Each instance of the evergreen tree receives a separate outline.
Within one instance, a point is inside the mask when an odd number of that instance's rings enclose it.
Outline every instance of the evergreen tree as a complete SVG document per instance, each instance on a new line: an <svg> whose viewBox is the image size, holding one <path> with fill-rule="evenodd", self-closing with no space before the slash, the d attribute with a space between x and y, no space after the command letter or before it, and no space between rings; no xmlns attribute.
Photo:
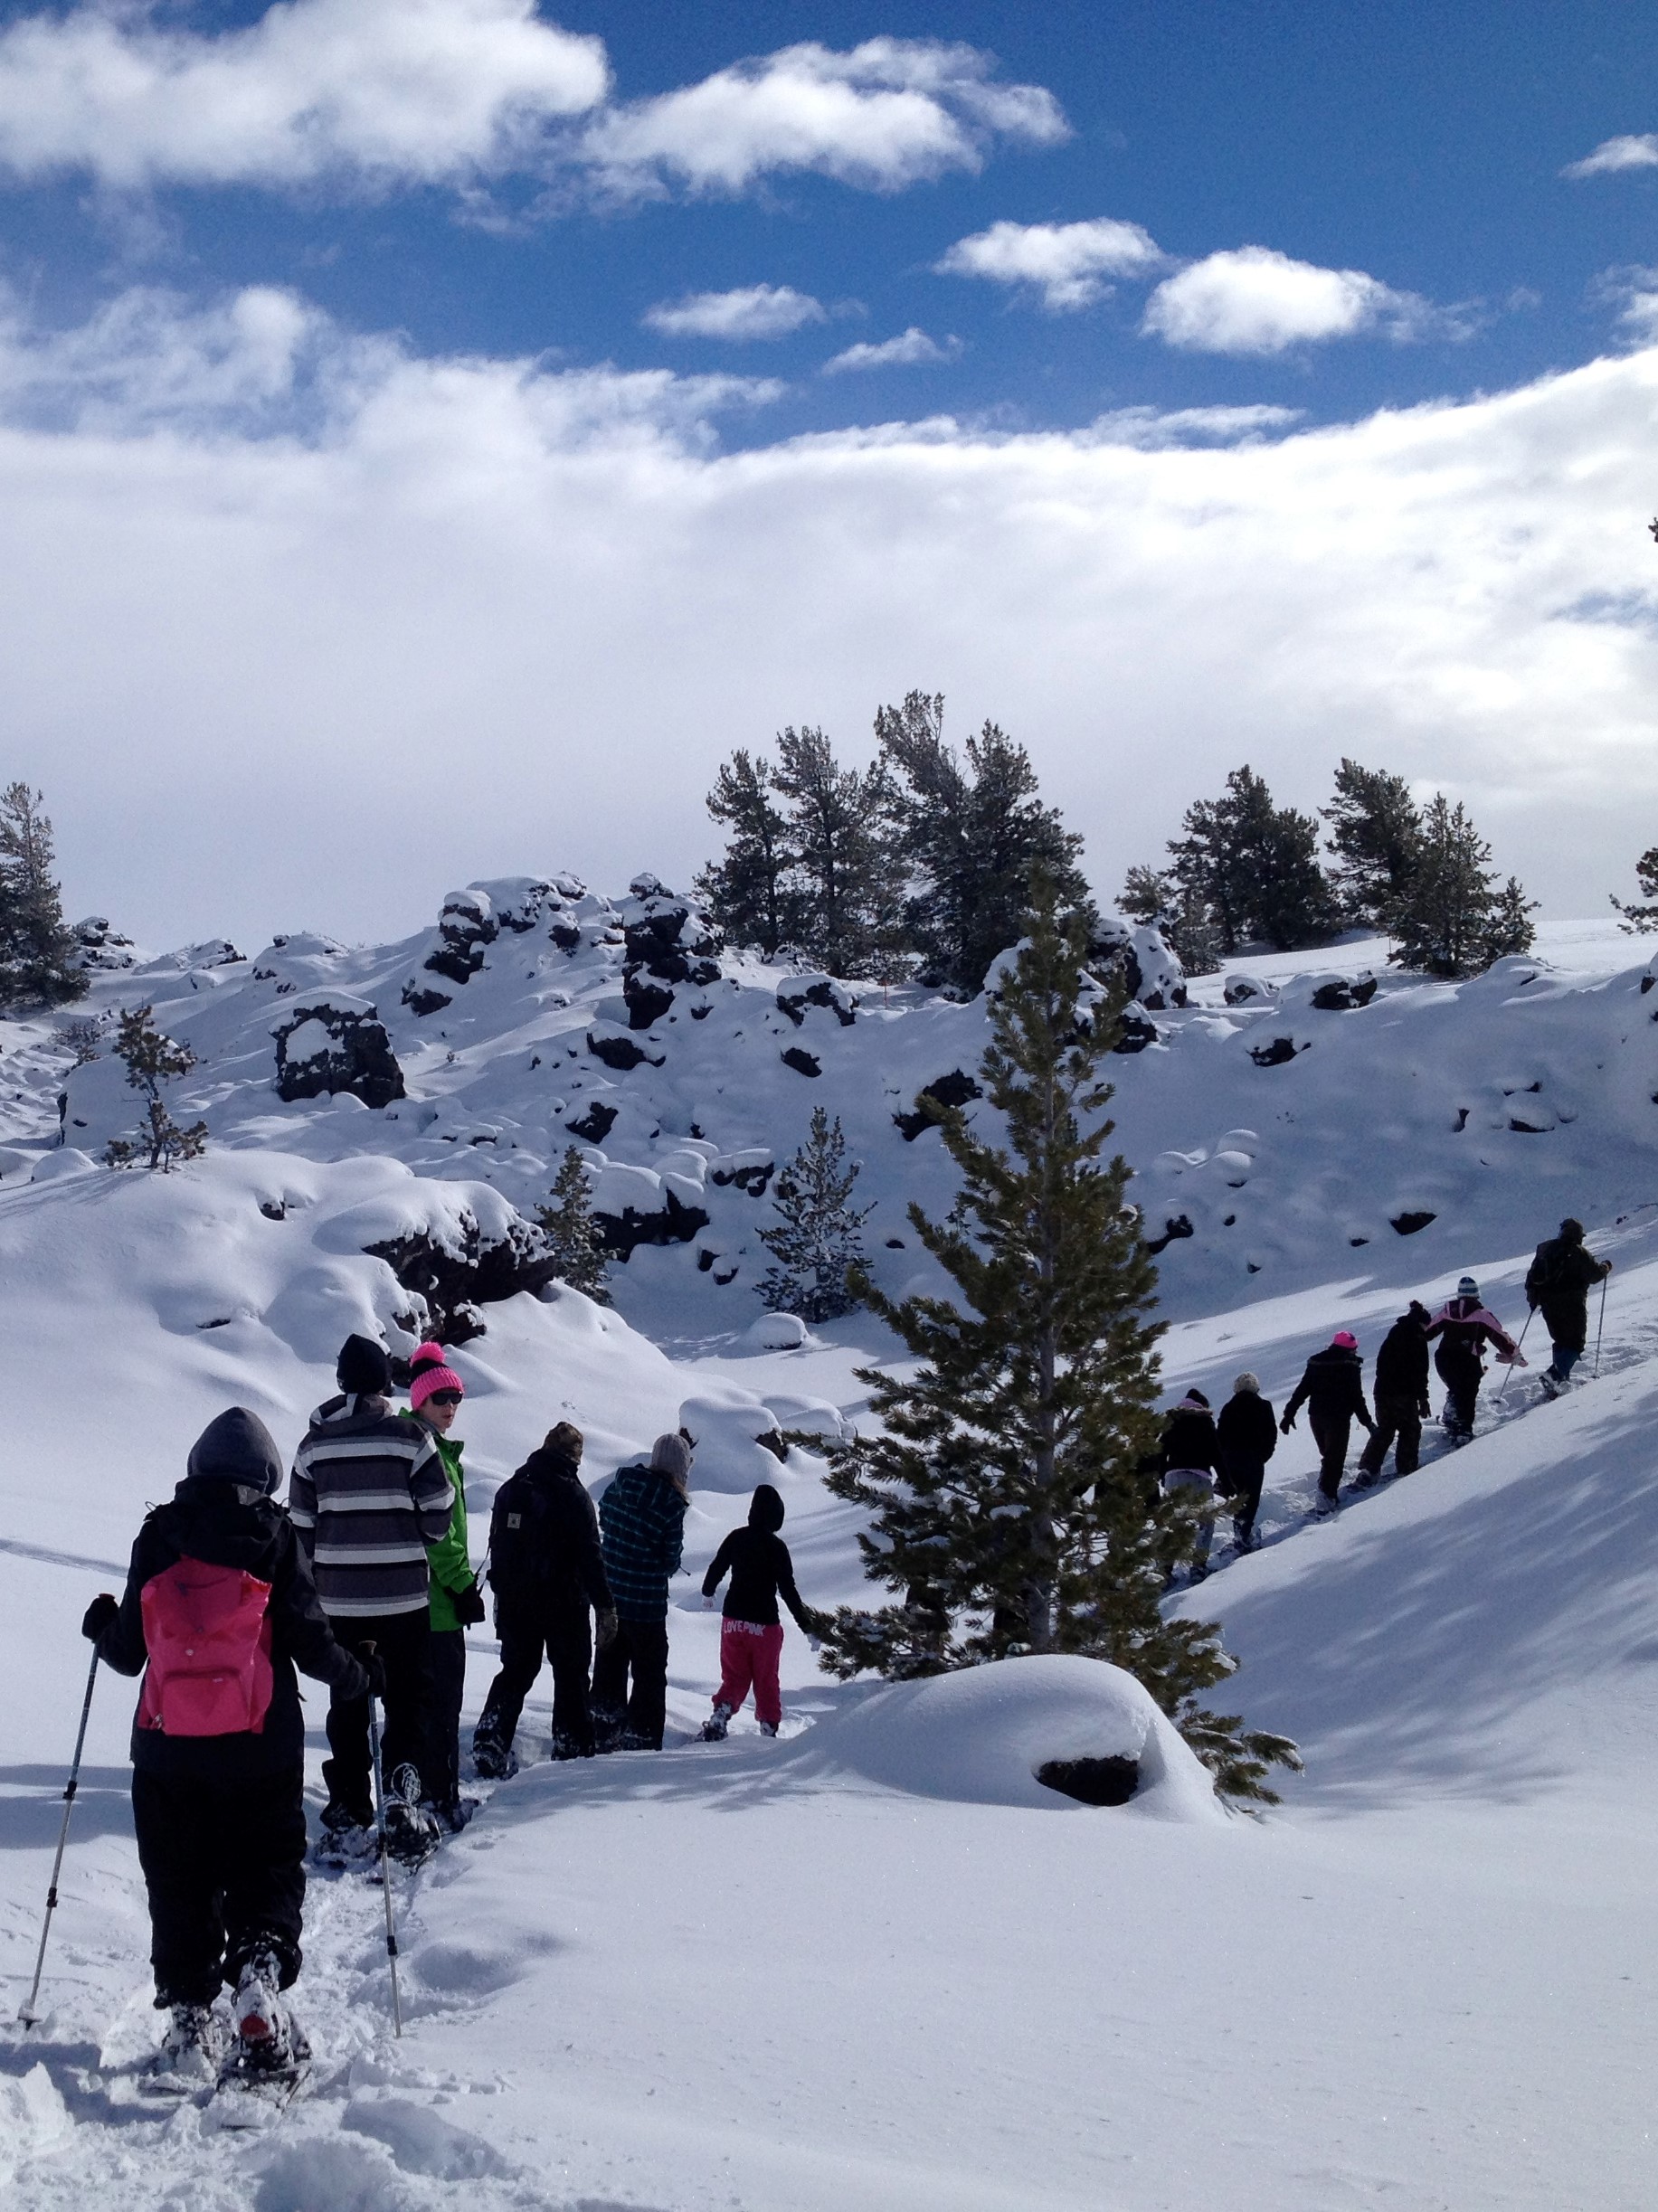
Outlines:
<svg viewBox="0 0 1658 2212"><path fill-rule="evenodd" d="M1400 942L1392 958L1400 965L1452 979L1478 973L1503 953L1528 950L1534 936L1529 916L1534 909L1513 877L1500 892L1490 872L1491 848L1478 834L1461 801L1454 807L1438 793L1423 811L1420 854L1392 929Z"/></svg>
<svg viewBox="0 0 1658 2212"><path fill-rule="evenodd" d="M799 900L791 877L797 861L786 820L775 802L772 768L767 759L740 749L721 767L706 803L711 818L728 826L729 838L724 858L701 871L695 884L718 929L734 943L756 944L770 957L797 935Z"/></svg>
<svg viewBox="0 0 1658 2212"><path fill-rule="evenodd" d="M173 1119L163 1094L163 1086L185 1075L197 1064L194 1050L160 1032L153 1022L153 1007L148 1004L120 1014L114 1052L127 1064L127 1083L140 1093L145 1110L136 1139L111 1139L105 1151L106 1164L115 1167L128 1167L147 1154L145 1163L150 1171L170 1172L175 1163L199 1158L206 1149L208 1131L204 1120L182 1129Z"/></svg>
<svg viewBox="0 0 1658 2212"><path fill-rule="evenodd" d="M799 947L803 955L835 975L857 974L877 948L890 941L892 925L901 903L900 877L886 827L891 793L880 767L859 770L841 768L822 729L788 727L779 734L779 763L772 786L791 804L788 818L800 894Z"/></svg>
<svg viewBox="0 0 1658 2212"><path fill-rule="evenodd" d="M1057 810L1043 804L1028 754L991 722L967 741L965 763L942 736L943 697L912 691L899 707L883 706L876 715L875 731L891 792L891 816L910 891L904 915L909 940L924 959L932 979L964 997L977 993L994 958L1023 936L1033 870L1042 868L1067 903L1089 910L1089 892L1075 863L1083 840L1065 828Z"/></svg>
<svg viewBox="0 0 1658 2212"><path fill-rule="evenodd" d="M55 879L52 826L42 809L43 794L16 780L0 792L0 1007L60 1006L84 996L90 978L75 962L76 942L63 922L59 886Z"/></svg>
<svg viewBox="0 0 1658 2212"><path fill-rule="evenodd" d="M52 1042L54 1047L71 1054L72 1065L77 1068L96 1062L101 1055L102 1025L95 1018L81 1016L72 1018L59 1025L52 1032Z"/></svg>
<svg viewBox="0 0 1658 2212"><path fill-rule="evenodd" d="M1234 1670L1212 1625L1163 1619L1160 1602L1170 1568L1192 1554L1192 1516L1163 1497L1142 1466L1157 1445L1154 1269L1126 1196L1127 1162L1101 1157L1113 1129L1097 1069L1117 1034L1121 993L1084 1013L1085 930L1079 916L1061 921L1045 887L1014 969L990 1005L992 1037L979 1071L990 1106L1004 1119L1006 1150L976 1135L958 1111L938 1110L944 1142L962 1177L959 1200L942 1224L909 1208L917 1235L952 1279L960 1299L912 1298L896 1304L869 1288L869 1301L916 1358L913 1375L863 1371L880 1427L837 1454L829 1487L872 1515L873 1533L859 1538L867 1574L901 1596L876 1613L843 1607L828 1631L825 1665L845 1678L867 1667L900 1678L1029 1651L1085 1653L1120 1665L1140 1679L1211 1766L1223 1792L1265 1799L1268 1763L1297 1763L1293 1745L1199 1706L1199 1696Z"/></svg>
<svg viewBox="0 0 1658 2212"><path fill-rule="evenodd" d="M548 1200L537 1207L534 1219L546 1238L549 1256L556 1262L557 1279L599 1303L609 1303L608 1278L609 1260L592 1215L591 1182L581 1151L573 1145L566 1149Z"/></svg>
<svg viewBox="0 0 1658 2212"><path fill-rule="evenodd" d="M1210 974L1220 966L1222 952L1221 934L1212 906L1200 893L1181 887L1169 873L1141 865L1130 867L1119 902L1120 911L1130 919L1158 929L1189 976Z"/></svg>
<svg viewBox="0 0 1658 2212"><path fill-rule="evenodd" d="M1610 903L1622 917L1621 927L1629 933L1646 933L1658 929L1658 846L1644 853L1634 865L1638 887L1644 903L1626 903L1613 895Z"/></svg>
<svg viewBox="0 0 1658 2212"><path fill-rule="evenodd" d="M1321 814L1332 827L1328 847L1337 863L1333 874L1335 893L1342 914L1351 921L1389 931L1406 897L1420 855L1423 821L1404 778L1384 771L1369 770L1344 756L1336 773L1334 799Z"/></svg>
<svg viewBox="0 0 1658 2212"><path fill-rule="evenodd" d="M1247 940L1261 938L1281 950L1314 944L1334 926L1336 915L1330 886L1319 864L1316 818L1274 806L1268 786L1246 764L1228 775L1226 790L1217 800L1195 802L1183 816L1184 837L1170 841L1171 874L1179 890L1200 901L1213 914L1222 957L1231 957Z"/></svg>
<svg viewBox="0 0 1658 2212"><path fill-rule="evenodd" d="M809 1137L777 1178L772 1202L780 1220L757 1233L775 1262L759 1287L762 1300L770 1309L792 1312L810 1323L829 1319L850 1310L859 1301L849 1280L867 1260L859 1231L872 1207L855 1208L848 1202L861 1170L858 1162L847 1163L841 1122L820 1107L813 1111Z"/></svg>

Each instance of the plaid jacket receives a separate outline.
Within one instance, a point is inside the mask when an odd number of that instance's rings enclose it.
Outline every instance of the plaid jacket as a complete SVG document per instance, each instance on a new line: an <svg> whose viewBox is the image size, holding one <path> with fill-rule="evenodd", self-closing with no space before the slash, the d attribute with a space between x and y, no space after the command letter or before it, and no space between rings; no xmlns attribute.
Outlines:
<svg viewBox="0 0 1658 2212"><path fill-rule="evenodd" d="M687 1500L668 1477L641 1463L621 1468L602 1496L599 1508L605 1572L619 1616L640 1621L665 1620L668 1609L668 1582L681 1564Z"/></svg>

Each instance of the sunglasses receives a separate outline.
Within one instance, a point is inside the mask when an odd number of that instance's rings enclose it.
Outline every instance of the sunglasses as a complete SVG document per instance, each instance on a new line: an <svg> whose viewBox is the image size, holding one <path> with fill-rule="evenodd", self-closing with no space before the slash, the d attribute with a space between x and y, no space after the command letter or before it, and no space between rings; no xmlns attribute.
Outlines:
<svg viewBox="0 0 1658 2212"><path fill-rule="evenodd" d="M431 1393L426 1402L434 1405L452 1407L457 1406L461 1403L462 1395L461 1392L444 1389Z"/></svg>

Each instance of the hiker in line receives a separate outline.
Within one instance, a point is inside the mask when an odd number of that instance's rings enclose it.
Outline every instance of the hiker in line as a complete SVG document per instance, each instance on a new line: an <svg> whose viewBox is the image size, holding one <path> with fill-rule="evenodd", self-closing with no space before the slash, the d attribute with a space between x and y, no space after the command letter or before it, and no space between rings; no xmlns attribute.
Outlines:
<svg viewBox="0 0 1658 2212"><path fill-rule="evenodd" d="M128 1677L145 1673L131 1736L133 1820L150 1911L156 2008L172 2015L152 2084L185 2094L213 2083L226 2058L242 2073L283 2074L308 2054L280 1996L298 1975L305 1878L304 1731L295 1667L348 1698L365 1696L370 1675L330 1630L290 1520L274 1497L283 1471L276 1443L253 1413L235 1406L217 1416L195 1442L172 1500L149 1511L135 1541L123 1598L96 1597L81 1625L105 1663ZM234 1990L229 2049L212 2006L227 1980Z"/></svg>
<svg viewBox="0 0 1658 2212"><path fill-rule="evenodd" d="M410 1417L430 1432L450 1487L453 1501L448 1530L437 1544L428 1546L430 1698L428 1750L421 1771L425 1795L440 1824L451 1833L460 1832L476 1801L462 1805L460 1782L460 1732L466 1669L465 1630L484 1621L487 1610L470 1561L460 1441L450 1435L464 1394L464 1382L447 1365L442 1347L428 1340L418 1347L410 1365Z"/></svg>
<svg viewBox="0 0 1658 2212"><path fill-rule="evenodd" d="M730 1583L723 1607L720 1654L721 1680L701 1740L720 1741L752 1689L761 1735L774 1738L782 1716L779 1668L784 1635L777 1606L780 1593L815 1651L820 1644L817 1620L800 1598L788 1547L779 1534L785 1517L784 1501L772 1484L762 1483L753 1490L745 1527L732 1531L723 1541L706 1572L702 1586L705 1609L711 1609L719 1583L729 1574Z"/></svg>
<svg viewBox="0 0 1658 2212"><path fill-rule="evenodd" d="M649 1460L620 1469L599 1501L603 1561L616 1621L615 1632L602 1638L593 1669L592 1700L597 1749L661 1749L664 1736L668 1654L668 1580L680 1567L692 1453L683 1433L668 1433L657 1438Z"/></svg>
<svg viewBox="0 0 1658 2212"><path fill-rule="evenodd" d="M1279 1424L1283 1434L1290 1434L1303 1403L1308 1405L1310 1426L1320 1453L1320 1478L1314 1510L1324 1515L1335 1509L1353 1419L1373 1436L1375 1426L1364 1398L1361 1360L1355 1336L1345 1329L1334 1334L1330 1345L1311 1357Z"/></svg>
<svg viewBox="0 0 1658 2212"><path fill-rule="evenodd" d="M1483 1348L1488 1342L1495 1347L1498 1359L1524 1365L1517 1347L1488 1309L1483 1306L1476 1280L1465 1274L1459 1281L1456 1292L1432 1319L1426 1333L1428 1339L1439 1338L1434 1364L1448 1393L1442 1424L1457 1442L1465 1442L1473 1432L1477 1395L1484 1373Z"/></svg>
<svg viewBox="0 0 1658 2212"><path fill-rule="evenodd" d="M602 1638L613 1637L616 1624L592 1500L579 1476L583 1434L568 1422L559 1422L496 1494L490 1523L489 1572L502 1660L475 1732L472 1747L477 1772L487 1779L506 1779L517 1770L513 1741L525 1699L536 1678L545 1655L553 1670L552 1754L557 1760L592 1756L596 1748L588 1685L592 1650L591 1615L598 1614Z"/></svg>
<svg viewBox="0 0 1658 2212"><path fill-rule="evenodd" d="M371 1640L385 1674L383 1759L388 1847L399 1858L418 1862L437 1840L437 1821L422 1807L422 1762L428 1757L430 1684L428 1546L440 1543L450 1529L455 1495L430 1430L391 1412L391 1364L383 1345L355 1334L341 1347L336 1373L340 1394L318 1406L297 1453L289 1485L289 1510L315 1576L319 1599L336 1636L355 1647ZM342 1860L366 1855L373 1847L374 1815L368 1697L360 1691L336 1689L326 1725L332 1755L322 1766L328 1799L321 1819L329 1854Z"/></svg>
<svg viewBox="0 0 1658 2212"><path fill-rule="evenodd" d="M1246 1370L1235 1378L1232 1395L1222 1408L1216 1423L1217 1470L1220 1489L1231 1500L1236 1546L1241 1554L1258 1547L1255 1525L1261 1498L1266 1464L1275 1450L1278 1433L1273 1405L1261 1394L1259 1378Z"/></svg>
<svg viewBox="0 0 1658 2212"><path fill-rule="evenodd" d="M1545 1393L1552 1398L1565 1386L1587 1347L1588 1290L1611 1273L1613 1262L1596 1259L1585 1249L1585 1228L1579 1220L1568 1216L1560 1223L1557 1236L1540 1243L1526 1278L1525 1291L1530 1310L1540 1310L1551 1341L1552 1363L1540 1376Z"/></svg>
<svg viewBox="0 0 1658 2212"><path fill-rule="evenodd" d="M1374 1384L1376 1426L1360 1457L1356 1489L1372 1488L1379 1479L1388 1449L1394 1449L1396 1474L1403 1476L1415 1472L1419 1464L1422 1423L1430 1415L1428 1330L1432 1318L1420 1301L1411 1300L1407 1312L1397 1319L1378 1351Z"/></svg>
<svg viewBox="0 0 1658 2212"><path fill-rule="evenodd" d="M1166 1494L1189 1493L1193 1499L1212 1499L1216 1491L1213 1478L1216 1463L1217 1436L1208 1400L1202 1392L1193 1387L1167 1415L1160 1456L1161 1482ZM1194 1552L1189 1574L1192 1583L1207 1577L1215 1520L1211 1515L1196 1522Z"/></svg>

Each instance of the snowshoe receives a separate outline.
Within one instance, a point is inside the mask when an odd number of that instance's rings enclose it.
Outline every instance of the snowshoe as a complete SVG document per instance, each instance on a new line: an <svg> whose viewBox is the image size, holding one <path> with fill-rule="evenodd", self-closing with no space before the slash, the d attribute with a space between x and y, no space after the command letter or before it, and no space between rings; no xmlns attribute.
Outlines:
<svg viewBox="0 0 1658 2212"><path fill-rule="evenodd" d="M1311 1509L1313 1517L1323 1519L1333 1516L1338 1510L1339 1499L1321 1490L1315 1494Z"/></svg>
<svg viewBox="0 0 1658 2212"><path fill-rule="evenodd" d="M518 1772L519 1763L510 1746L505 1746L495 1736L480 1733L474 1737L473 1760L475 1772L478 1778L497 1782L509 1780Z"/></svg>
<svg viewBox="0 0 1658 2212"><path fill-rule="evenodd" d="M760 1722L757 1732L763 1737L770 1738L775 1738L778 1734L778 1725L766 1722Z"/></svg>
<svg viewBox="0 0 1658 2212"><path fill-rule="evenodd" d="M357 1866L374 1854L377 1845L372 1813L330 1801L321 1815L321 1834L312 1849L313 1863L323 1867L344 1869Z"/></svg>
<svg viewBox="0 0 1658 2212"><path fill-rule="evenodd" d="M480 1800L463 1796L448 1804L433 1804L427 1808L443 1833L453 1836L461 1832L479 1808Z"/></svg>
<svg viewBox="0 0 1658 2212"><path fill-rule="evenodd" d="M1362 1469L1353 1479L1352 1487L1355 1490L1369 1490L1378 1486L1381 1479L1381 1473L1379 1470Z"/></svg>
<svg viewBox="0 0 1658 2212"><path fill-rule="evenodd" d="M251 1953L242 1965L231 2010L234 2039L219 2074L213 2110L218 2125L231 2129L268 2125L289 2103L308 2074L311 2056L308 2043L279 1995L280 1971L274 1953L263 1949Z"/></svg>
<svg viewBox="0 0 1658 2212"><path fill-rule="evenodd" d="M157 2097L187 2097L212 2087L218 2078L224 2054L223 2025L208 2006L179 2003L172 2008L169 2026L162 2045L140 2081L141 2094Z"/></svg>
<svg viewBox="0 0 1658 2212"><path fill-rule="evenodd" d="M1541 1370L1538 1378L1546 1397L1550 1400L1555 1400L1569 1387L1569 1377L1559 1375L1551 1366Z"/></svg>
<svg viewBox="0 0 1658 2212"><path fill-rule="evenodd" d="M708 1743L725 1740L733 1708L716 1701L710 1717L705 1722L695 1741Z"/></svg>
<svg viewBox="0 0 1658 2212"><path fill-rule="evenodd" d="M423 1864L440 1846L442 1832L431 1810L419 1804L410 1805L400 1799L387 1802L384 1818L387 1855L399 1865L412 1869Z"/></svg>

